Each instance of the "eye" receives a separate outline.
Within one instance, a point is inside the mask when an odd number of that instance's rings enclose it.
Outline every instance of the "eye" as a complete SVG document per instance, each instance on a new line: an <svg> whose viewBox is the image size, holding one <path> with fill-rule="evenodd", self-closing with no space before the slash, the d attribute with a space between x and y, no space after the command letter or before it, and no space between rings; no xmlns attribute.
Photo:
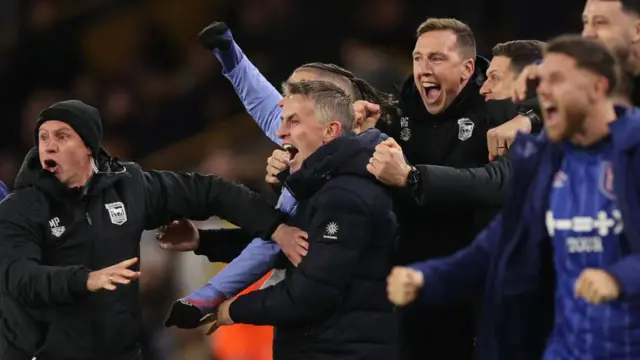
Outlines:
<svg viewBox="0 0 640 360"><path fill-rule="evenodd" d="M46 134L42 134L39 136L39 140L44 141L46 141L48 137L47 136Z"/></svg>

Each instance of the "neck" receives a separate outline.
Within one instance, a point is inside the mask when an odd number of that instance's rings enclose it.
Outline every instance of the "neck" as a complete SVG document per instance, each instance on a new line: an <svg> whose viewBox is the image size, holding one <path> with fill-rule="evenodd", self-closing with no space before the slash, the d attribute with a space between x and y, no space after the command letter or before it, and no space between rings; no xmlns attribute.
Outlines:
<svg viewBox="0 0 640 360"><path fill-rule="evenodd" d="M89 164L89 168L84 171L74 178L69 180L66 185L70 188L77 188L85 186L89 181L91 178L93 174L93 168Z"/></svg>
<svg viewBox="0 0 640 360"><path fill-rule="evenodd" d="M610 134L608 125L616 119L616 115L613 104L610 100L604 100L593 107L585 118L581 129L569 139L574 144L583 147L587 147L596 143Z"/></svg>

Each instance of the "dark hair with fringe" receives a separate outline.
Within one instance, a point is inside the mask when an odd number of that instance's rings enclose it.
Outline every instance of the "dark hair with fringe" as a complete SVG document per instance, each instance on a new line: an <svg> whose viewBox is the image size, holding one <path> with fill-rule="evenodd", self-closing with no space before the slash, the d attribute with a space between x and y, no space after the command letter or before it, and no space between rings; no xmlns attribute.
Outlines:
<svg viewBox="0 0 640 360"><path fill-rule="evenodd" d="M375 104L380 105L382 114L379 120L389 124L395 119L400 117L400 111L398 107L398 102L393 95L382 92L376 89L366 81L357 77L351 72L337 65L317 62L302 65L295 70L306 70L326 72L339 76L345 79L352 85L354 90L355 100L364 100Z"/></svg>

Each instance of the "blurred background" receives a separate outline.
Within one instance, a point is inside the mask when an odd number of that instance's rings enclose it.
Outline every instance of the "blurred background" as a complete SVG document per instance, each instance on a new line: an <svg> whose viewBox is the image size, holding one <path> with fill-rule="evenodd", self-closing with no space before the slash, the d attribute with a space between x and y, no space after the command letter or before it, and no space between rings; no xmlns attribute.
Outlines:
<svg viewBox="0 0 640 360"><path fill-rule="evenodd" d="M580 31L583 0L448 0L444 1L396 0L1 0L0 5L0 112L2 119L0 150L0 179L10 186L24 156L33 143L33 129L38 113L53 102L73 98L80 99L100 109L105 126L105 147L112 156L139 162L145 169L164 169L210 173L241 182L275 201L276 197L263 181L266 160L275 147L248 117L214 57L197 43L196 34L212 21L225 21L245 53L276 87L299 65L313 61L332 62L344 66L384 91L393 92L411 72L411 55L416 27L428 17L455 17L470 24L475 33L480 55L488 56L495 43L518 39L547 39L560 33ZM204 257L163 252L154 244L153 233L145 233L143 240L141 292L144 300L145 332L144 336L145 360L189 359L254 360L270 359L270 348L263 329L235 326L207 338L201 330L181 331L163 328L164 317L171 303L202 284L223 265L207 263ZM216 219L198 224L202 227L230 226Z"/></svg>

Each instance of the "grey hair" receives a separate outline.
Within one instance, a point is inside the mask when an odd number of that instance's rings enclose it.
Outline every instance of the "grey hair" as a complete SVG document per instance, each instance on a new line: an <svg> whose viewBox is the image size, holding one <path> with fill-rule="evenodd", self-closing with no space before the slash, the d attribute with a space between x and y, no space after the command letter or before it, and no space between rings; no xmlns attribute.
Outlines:
<svg viewBox="0 0 640 360"><path fill-rule="evenodd" d="M353 131L355 117L352 98L341 88L337 85L329 81L313 80L306 80L297 82L287 82L283 83L283 92L286 96L299 95L311 99L314 103L315 111L319 121L323 123L334 120L341 123L343 134Z"/></svg>

